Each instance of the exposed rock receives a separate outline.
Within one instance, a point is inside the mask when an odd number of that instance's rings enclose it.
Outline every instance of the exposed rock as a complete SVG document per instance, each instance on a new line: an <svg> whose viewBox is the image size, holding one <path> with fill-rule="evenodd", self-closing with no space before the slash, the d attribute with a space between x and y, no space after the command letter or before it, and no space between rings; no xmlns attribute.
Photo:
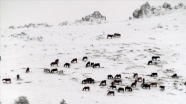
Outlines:
<svg viewBox="0 0 186 104"><path fill-rule="evenodd" d="M165 2L162 7L166 9L171 9L171 5Z"/></svg>

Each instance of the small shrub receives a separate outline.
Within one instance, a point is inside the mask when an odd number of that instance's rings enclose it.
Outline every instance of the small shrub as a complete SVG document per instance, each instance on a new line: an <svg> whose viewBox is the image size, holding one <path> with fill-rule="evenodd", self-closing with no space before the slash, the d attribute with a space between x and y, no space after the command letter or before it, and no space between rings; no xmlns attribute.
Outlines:
<svg viewBox="0 0 186 104"><path fill-rule="evenodd" d="M18 98L19 99L15 101L15 104L29 104L29 100L28 102L27 97L23 96L21 96Z"/></svg>

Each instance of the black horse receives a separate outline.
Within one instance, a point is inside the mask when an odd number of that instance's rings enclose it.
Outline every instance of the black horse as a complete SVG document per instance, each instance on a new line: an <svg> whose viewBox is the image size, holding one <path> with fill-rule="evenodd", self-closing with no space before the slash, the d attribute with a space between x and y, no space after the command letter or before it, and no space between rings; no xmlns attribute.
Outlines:
<svg viewBox="0 0 186 104"><path fill-rule="evenodd" d="M88 90L89 92L90 88L89 86L85 86L82 90L84 91Z"/></svg>
<svg viewBox="0 0 186 104"><path fill-rule="evenodd" d="M108 40L109 37L112 38L114 37L114 35L109 35L108 33L107 38Z"/></svg>
<svg viewBox="0 0 186 104"><path fill-rule="evenodd" d="M100 67L100 63L95 63L93 66L93 68Z"/></svg>
<svg viewBox="0 0 186 104"><path fill-rule="evenodd" d="M174 74L170 77L174 78L178 78L177 74Z"/></svg>
<svg viewBox="0 0 186 104"><path fill-rule="evenodd" d="M122 80L115 80L113 81L116 85L117 82L118 86L121 82L122 84Z"/></svg>
<svg viewBox="0 0 186 104"><path fill-rule="evenodd" d="M111 85L110 88L115 89L117 89L117 87L113 85Z"/></svg>
<svg viewBox="0 0 186 104"><path fill-rule="evenodd" d="M5 78L1 80L4 81L7 83L7 82L11 83L11 79L9 78Z"/></svg>
<svg viewBox="0 0 186 104"><path fill-rule="evenodd" d="M77 58L73 58L75 59L72 59L71 63L72 63L76 62L77 64Z"/></svg>
<svg viewBox="0 0 186 104"><path fill-rule="evenodd" d="M92 84L93 83L94 85L95 80L91 78L87 78L88 79L84 79L82 82L82 84L87 84L88 83Z"/></svg>
<svg viewBox="0 0 186 104"><path fill-rule="evenodd" d="M150 84L145 84L145 83L141 85L143 89L146 88L144 89L149 88L150 90Z"/></svg>
<svg viewBox="0 0 186 104"><path fill-rule="evenodd" d="M112 75L108 75L107 78L109 79L113 79L113 76Z"/></svg>
<svg viewBox="0 0 186 104"><path fill-rule="evenodd" d="M151 82L150 85L153 86L157 87L157 82Z"/></svg>
<svg viewBox="0 0 186 104"><path fill-rule="evenodd" d="M87 61L88 59L87 55L86 57L85 55L82 59L82 61Z"/></svg>
<svg viewBox="0 0 186 104"><path fill-rule="evenodd" d="M94 63L92 61L90 64L91 67L94 67Z"/></svg>
<svg viewBox="0 0 186 104"><path fill-rule="evenodd" d="M58 69L56 68L54 69L53 70L52 68L51 73L58 72Z"/></svg>
<svg viewBox="0 0 186 104"><path fill-rule="evenodd" d="M100 86L105 86L106 84L106 80L104 80L100 82Z"/></svg>
<svg viewBox="0 0 186 104"><path fill-rule="evenodd" d="M66 63L65 62L64 67L66 67L70 68L70 63Z"/></svg>
<svg viewBox="0 0 186 104"><path fill-rule="evenodd" d="M20 76L21 75L17 74L17 80L20 80Z"/></svg>
<svg viewBox="0 0 186 104"><path fill-rule="evenodd" d="M152 56L152 60L156 60L161 57L159 56Z"/></svg>
<svg viewBox="0 0 186 104"><path fill-rule="evenodd" d="M137 81L136 81L132 83L131 86L131 87L135 86L136 88Z"/></svg>
<svg viewBox="0 0 186 104"><path fill-rule="evenodd" d="M90 67L90 61L86 63L86 67Z"/></svg>
<svg viewBox="0 0 186 104"><path fill-rule="evenodd" d="M164 91L165 90L165 86L159 86L161 91Z"/></svg>
<svg viewBox="0 0 186 104"><path fill-rule="evenodd" d="M122 91L123 92L124 92L124 88L120 87L118 88L118 92Z"/></svg>
<svg viewBox="0 0 186 104"><path fill-rule="evenodd" d="M126 86L125 89L125 91L132 91L132 88L128 86Z"/></svg>
<svg viewBox="0 0 186 104"><path fill-rule="evenodd" d="M148 65L152 65L153 63L152 59L151 61L148 61Z"/></svg>
<svg viewBox="0 0 186 104"><path fill-rule="evenodd" d="M29 67L26 69L26 73L29 73L30 72Z"/></svg>
<svg viewBox="0 0 186 104"><path fill-rule="evenodd" d="M57 65L58 67L59 59L56 59L54 63L53 61L50 65L52 66Z"/></svg>
<svg viewBox="0 0 186 104"><path fill-rule="evenodd" d="M120 79L121 78L121 74L116 74L115 79Z"/></svg>
<svg viewBox="0 0 186 104"><path fill-rule="evenodd" d="M106 94L109 95L113 95L114 96L115 95L114 91L110 91Z"/></svg>
<svg viewBox="0 0 186 104"><path fill-rule="evenodd" d="M157 78L158 74L156 73L150 73L152 74L149 76L154 77L156 76Z"/></svg>
<svg viewBox="0 0 186 104"><path fill-rule="evenodd" d="M113 37L121 37L121 34L117 33L116 34L115 32Z"/></svg>
<svg viewBox="0 0 186 104"><path fill-rule="evenodd" d="M133 78L134 78L138 77L138 73L134 73Z"/></svg>

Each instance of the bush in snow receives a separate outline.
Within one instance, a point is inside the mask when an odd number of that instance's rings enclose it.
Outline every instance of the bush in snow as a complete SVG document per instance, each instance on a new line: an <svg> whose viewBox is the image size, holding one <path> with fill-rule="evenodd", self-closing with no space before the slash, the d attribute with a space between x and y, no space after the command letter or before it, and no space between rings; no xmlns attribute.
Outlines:
<svg viewBox="0 0 186 104"><path fill-rule="evenodd" d="M61 100L60 104L67 104L65 100L63 98L62 101Z"/></svg>
<svg viewBox="0 0 186 104"><path fill-rule="evenodd" d="M28 102L27 97L23 96L21 96L17 99L19 100L16 100L14 104L29 104L29 100Z"/></svg>

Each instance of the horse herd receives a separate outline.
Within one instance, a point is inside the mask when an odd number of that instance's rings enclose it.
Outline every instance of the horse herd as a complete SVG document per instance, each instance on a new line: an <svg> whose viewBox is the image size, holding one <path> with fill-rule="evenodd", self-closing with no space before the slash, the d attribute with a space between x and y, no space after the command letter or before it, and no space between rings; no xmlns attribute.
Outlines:
<svg viewBox="0 0 186 104"><path fill-rule="evenodd" d="M150 87L157 87L158 85L158 83L156 82L145 82L145 78L139 77L138 78L138 73L135 73L133 74L134 82L132 82L130 86L128 84L125 88L121 87L117 88L117 85L121 85L122 83L122 78L121 74L117 74L113 77L111 74L107 75L107 79L110 80L111 80L111 85L108 87L113 90L117 90L117 92L123 92L124 94L124 91L132 92L133 91L133 87L135 87L138 85L136 84L141 82L141 87L144 89L150 89ZM57 68L52 69L44 68L44 72L47 73L55 73L55 72L59 74L63 74L63 70L59 70L59 72ZM85 68L90 67L91 67L95 68L100 67L100 63L95 63L88 61L85 66ZM96 81L92 78L87 78L83 80L82 79L82 84L94 84L95 82ZM154 61L155 61L161 57L159 56L152 56L152 59L149 63L148 61L148 65L152 65L150 63ZM57 59L53 62L51 62L50 66L58 66L59 62L59 59ZM107 80L101 80L99 86L106 86L107 84ZM149 75L146 76L154 77L158 77L158 73L154 72ZM11 78L5 78L1 80L7 82L11 83ZM115 95L115 91L111 91L109 90L107 94L108 95ZM90 87L89 86L86 86L81 90L86 91L86 90L90 91ZM82 61L86 62L88 59L87 55L82 58ZM77 58L73 58L75 59L72 59L71 63L76 63L78 62ZM65 62L64 67L69 68L70 68L70 63L66 63ZM161 91L165 90L165 86L159 86ZM170 77L174 78L178 78L177 74L174 74ZM26 73L29 73L30 71L30 67L26 68ZM18 76L17 74L17 80L21 79L20 78L19 74ZM186 85L186 82L183 84Z"/></svg>
<svg viewBox="0 0 186 104"><path fill-rule="evenodd" d="M117 33L112 34L114 35L109 34L107 35L107 39L109 38L113 39L111 38L120 37L121 37L121 34Z"/></svg>

